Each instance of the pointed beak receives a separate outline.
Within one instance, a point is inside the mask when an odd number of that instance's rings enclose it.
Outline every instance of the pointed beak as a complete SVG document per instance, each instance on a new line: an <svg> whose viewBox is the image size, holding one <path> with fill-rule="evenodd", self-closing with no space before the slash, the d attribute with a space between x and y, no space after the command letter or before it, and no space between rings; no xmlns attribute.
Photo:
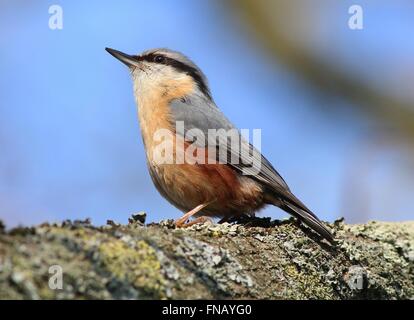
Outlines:
<svg viewBox="0 0 414 320"><path fill-rule="evenodd" d="M136 66L138 66L139 61L133 56L129 55L117 50L109 48L105 48L105 50L117 59L129 67Z"/></svg>

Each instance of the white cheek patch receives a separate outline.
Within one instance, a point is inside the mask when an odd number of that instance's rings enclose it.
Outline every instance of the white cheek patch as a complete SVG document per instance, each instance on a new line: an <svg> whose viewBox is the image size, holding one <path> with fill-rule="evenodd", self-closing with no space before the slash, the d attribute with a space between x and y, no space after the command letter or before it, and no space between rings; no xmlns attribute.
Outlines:
<svg viewBox="0 0 414 320"><path fill-rule="evenodd" d="M134 91L138 96L142 96L144 93L151 94L155 92L160 92L160 88L161 89L167 90L167 87L171 89L178 89L175 87L181 84L188 82L182 80L188 80L189 76L185 72L181 72L173 67L168 65L153 63L142 61L141 64L141 68L134 68L132 72L132 76L134 83Z"/></svg>

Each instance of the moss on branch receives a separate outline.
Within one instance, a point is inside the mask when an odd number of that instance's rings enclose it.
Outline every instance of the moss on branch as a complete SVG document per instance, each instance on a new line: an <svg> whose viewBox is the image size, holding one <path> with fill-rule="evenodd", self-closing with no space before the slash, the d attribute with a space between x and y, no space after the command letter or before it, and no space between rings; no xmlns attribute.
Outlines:
<svg viewBox="0 0 414 320"><path fill-rule="evenodd" d="M256 218L244 224L212 224L196 225L186 229L175 229L170 220L157 224L144 225L142 214L131 219L129 225L121 225L111 222L107 226L95 227L88 221L67 222L52 225L46 224L32 228L19 228L8 231L0 230L0 299L195 299L214 298L293 299L414 299L414 222L396 223L372 222L361 225L348 225L339 220L331 226L338 241L336 248L330 246L305 227L300 227L292 220L282 222ZM58 265L62 271L62 289L51 289L49 282L54 273L50 267Z"/></svg>

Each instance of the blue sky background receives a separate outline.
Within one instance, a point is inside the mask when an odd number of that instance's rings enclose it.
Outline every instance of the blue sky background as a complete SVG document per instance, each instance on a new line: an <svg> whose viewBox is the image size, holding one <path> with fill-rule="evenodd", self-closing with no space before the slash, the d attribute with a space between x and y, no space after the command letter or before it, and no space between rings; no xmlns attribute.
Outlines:
<svg viewBox="0 0 414 320"><path fill-rule="evenodd" d="M353 170L353 161L366 151L365 141L378 134L372 120L358 113L343 98L327 96L315 91L296 74L274 60L264 51L238 18L216 1L62 1L10 1L0 3L0 217L8 226L91 217L94 223L103 224L108 218L125 223L130 214L143 210L147 212L149 221L178 217L180 213L157 193L147 172L129 75L126 68L104 51L106 45L132 54L156 47L166 47L181 51L192 58L207 75L216 103L239 128L262 128L262 151L287 181L296 195L325 220L333 220L343 215L352 222L360 222L368 219L395 220L413 219L414 204L411 199L414 191L412 152L398 146L384 148L372 155L369 174L360 175ZM414 43L410 40L414 30L414 16L402 7L364 3L366 30L353 32L346 28L348 0L319 13L323 18L315 23L315 40L312 50L326 59L366 78L375 86L412 98L409 81L398 81L399 70L413 76ZM64 30L50 30L48 9L51 4L62 5L64 17ZM261 214L278 218L286 216L278 209L271 206ZM363 186L364 194L353 192L353 185ZM338 113L329 110L333 104L344 106ZM355 181L350 172L354 173L359 180Z"/></svg>

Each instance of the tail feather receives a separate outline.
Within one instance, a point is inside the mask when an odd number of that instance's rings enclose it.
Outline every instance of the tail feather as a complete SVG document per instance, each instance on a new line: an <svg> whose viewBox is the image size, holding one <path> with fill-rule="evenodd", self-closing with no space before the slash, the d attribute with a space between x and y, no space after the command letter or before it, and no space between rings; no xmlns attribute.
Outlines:
<svg viewBox="0 0 414 320"><path fill-rule="evenodd" d="M309 209L305 210L287 201L282 201L282 205L281 208L291 214L297 218L312 229L318 233L331 243L335 242L332 234L326 226L318 219L316 215L312 213Z"/></svg>

